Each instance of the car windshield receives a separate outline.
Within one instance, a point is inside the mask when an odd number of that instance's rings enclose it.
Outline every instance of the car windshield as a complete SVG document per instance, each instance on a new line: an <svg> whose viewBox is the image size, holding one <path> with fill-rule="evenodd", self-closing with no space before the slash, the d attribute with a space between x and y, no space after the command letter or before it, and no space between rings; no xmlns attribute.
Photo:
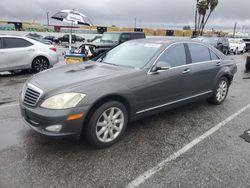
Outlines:
<svg viewBox="0 0 250 188"><path fill-rule="evenodd" d="M118 33L104 33L101 39L101 41L108 42L118 42L120 37L120 34Z"/></svg>
<svg viewBox="0 0 250 188"><path fill-rule="evenodd" d="M157 51L162 45L161 44L151 43L126 42L128 43L126 43L122 44L110 51L102 58L101 62L114 65L128 67L137 68L141 68L145 66L154 55Z"/></svg>

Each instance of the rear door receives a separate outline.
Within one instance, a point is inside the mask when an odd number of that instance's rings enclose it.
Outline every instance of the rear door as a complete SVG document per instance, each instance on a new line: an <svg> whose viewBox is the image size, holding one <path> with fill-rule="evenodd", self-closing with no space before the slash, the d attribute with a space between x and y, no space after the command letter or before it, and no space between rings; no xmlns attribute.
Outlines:
<svg viewBox="0 0 250 188"><path fill-rule="evenodd" d="M208 92L212 90L213 90L214 82L216 76L219 71L221 64L221 62L217 55L210 49L206 46L201 44L191 43L189 43L188 46L190 54L192 64L193 78L193 83L195 94L199 94Z"/></svg>
<svg viewBox="0 0 250 188"><path fill-rule="evenodd" d="M191 64L188 64L188 58L186 54L186 50L183 43L176 43L168 48L164 51L157 61L156 64L160 62L165 62L169 64L171 68L165 71L160 72L156 73L149 73L148 78L149 92L149 96L150 102L148 103L152 106L155 106L169 103L183 99L191 96L193 92L192 79L192 71Z"/></svg>
<svg viewBox="0 0 250 188"><path fill-rule="evenodd" d="M31 60L32 61L30 57L32 57L35 50L32 46L33 46L33 44L26 40L21 38L4 37L3 40L3 51L2 49L3 54L2 58L0 60L4 67L11 70L25 67L30 64L31 64Z"/></svg>

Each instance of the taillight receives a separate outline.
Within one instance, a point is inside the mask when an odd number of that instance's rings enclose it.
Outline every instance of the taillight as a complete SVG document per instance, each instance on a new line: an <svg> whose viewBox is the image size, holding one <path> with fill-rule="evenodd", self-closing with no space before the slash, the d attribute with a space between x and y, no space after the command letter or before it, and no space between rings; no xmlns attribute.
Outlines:
<svg viewBox="0 0 250 188"><path fill-rule="evenodd" d="M49 49L55 52L58 50L54 47L52 47L50 48Z"/></svg>

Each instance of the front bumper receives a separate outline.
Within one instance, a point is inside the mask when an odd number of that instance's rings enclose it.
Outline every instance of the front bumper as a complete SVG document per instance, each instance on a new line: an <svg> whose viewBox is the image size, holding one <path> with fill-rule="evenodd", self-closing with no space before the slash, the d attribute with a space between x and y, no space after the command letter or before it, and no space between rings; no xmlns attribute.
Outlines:
<svg viewBox="0 0 250 188"><path fill-rule="evenodd" d="M34 108L25 105L21 103L20 102L20 107L22 116L25 123L31 128L37 132L48 136L67 136L72 135L77 137L81 135L81 133L85 117L83 116L82 118L70 121L66 119L70 115L79 114L77 113L82 113L85 115L87 112L88 107L79 107L71 109L59 110L51 110L38 107ZM62 126L61 130L57 132L53 131L50 131L46 130L46 128L55 125L60 125Z"/></svg>

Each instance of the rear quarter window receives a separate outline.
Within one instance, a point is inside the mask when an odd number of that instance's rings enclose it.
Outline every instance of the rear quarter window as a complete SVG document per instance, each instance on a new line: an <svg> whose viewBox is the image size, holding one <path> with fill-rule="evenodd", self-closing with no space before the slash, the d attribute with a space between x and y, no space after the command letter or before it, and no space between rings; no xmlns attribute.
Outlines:
<svg viewBox="0 0 250 188"><path fill-rule="evenodd" d="M24 39L18 38L4 38L3 41L3 48L22 48L32 46L33 44L28 41Z"/></svg>
<svg viewBox="0 0 250 188"><path fill-rule="evenodd" d="M210 53L210 49L203 45L199 44L188 44L189 49L191 57L192 63L204 62L205 61L211 61Z"/></svg>

